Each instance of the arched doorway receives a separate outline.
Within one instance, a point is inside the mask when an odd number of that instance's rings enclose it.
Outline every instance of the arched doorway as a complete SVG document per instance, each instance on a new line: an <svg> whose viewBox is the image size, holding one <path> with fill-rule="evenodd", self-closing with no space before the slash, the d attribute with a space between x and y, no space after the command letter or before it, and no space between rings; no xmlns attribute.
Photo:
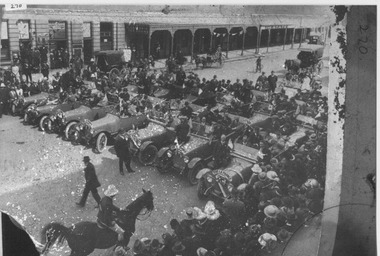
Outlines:
<svg viewBox="0 0 380 256"><path fill-rule="evenodd" d="M265 29L261 31L261 34L260 47L267 47L269 34L269 30L267 29Z"/></svg>
<svg viewBox="0 0 380 256"><path fill-rule="evenodd" d="M271 29L270 37L270 46L274 46L283 45L285 33L285 29Z"/></svg>
<svg viewBox="0 0 380 256"><path fill-rule="evenodd" d="M154 31L151 35L151 46L150 44L151 50L151 54L157 59L167 58L170 56L171 52L171 47L172 37L171 33L167 30L156 30L158 31ZM160 50L158 51L157 52L158 45Z"/></svg>
<svg viewBox="0 0 380 256"><path fill-rule="evenodd" d="M246 31L245 40L245 49L253 49L257 47L257 43L258 29L257 27L247 27Z"/></svg>
<svg viewBox="0 0 380 256"><path fill-rule="evenodd" d="M208 52L210 47L211 33L209 29L197 29L194 34L194 53L197 54L201 54L206 53Z"/></svg>
<svg viewBox="0 0 380 256"><path fill-rule="evenodd" d="M294 31L294 28L288 28L287 30L286 41L285 39L285 44L291 44L292 42L293 35Z"/></svg>
<svg viewBox="0 0 380 256"><path fill-rule="evenodd" d="M294 40L295 43L300 43L302 34L302 29L295 29L295 33Z"/></svg>
<svg viewBox="0 0 380 256"><path fill-rule="evenodd" d="M228 46L228 32L227 28L215 28L213 32L212 49L214 50L220 45L223 51L226 51Z"/></svg>
<svg viewBox="0 0 380 256"><path fill-rule="evenodd" d="M230 30L230 44L229 50L237 50L242 49L243 41L243 37L244 31L242 27L235 27Z"/></svg>
<svg viewBox="0 0 380 256"><path fill-rule="evenodd" d="M183 55L191 55L191 49L192 35L193 37L191 30L187 29L182 29L184 30L179 30L175 31L174 36L173 54L175 55L176 52L181 51Z"/></svg>

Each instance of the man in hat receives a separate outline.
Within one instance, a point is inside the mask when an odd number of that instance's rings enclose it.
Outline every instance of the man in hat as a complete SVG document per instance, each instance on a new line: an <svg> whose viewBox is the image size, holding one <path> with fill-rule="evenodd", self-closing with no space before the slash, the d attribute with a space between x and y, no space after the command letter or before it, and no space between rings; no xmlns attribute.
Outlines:
<svg viewBox="0 0 380 256"><path fill-rule="evenodd" d="M256 61L256 73L261 72L261 62L262 60L260 55Z"/></svg>
<svg viewBox="0 0 380 256"><path fill-rule="evenodd" d="M216 141L214 146L213 151L214 168L219 168L223 166L226 166L230 160L230 149L227 142L227 138L226 135L222 134L219 140Z"/></svg>
<svg viewBox="0 0 380 256"><path fill-rule="evenodd" d="M80 207L84 207L90 190L94 198L98 205L100 204L100 197L98 193L97 188L100 187L100 184L97 177L94 166L90 161L90 160L89 156L84 156L83 161L85 165L86 166L84 170L86 183L84 188L82 197L79 203L75 203Z"/></svg>
<svg viewBox="0 0 380 256"><path fill-rule="evenodd" d="M192 116L193 110L189 105L189 102L187 101L186 100L185 105L180 111L180 114L187 117L189 120Z"/></svg>
<svg viewBox="0 0 380 256"><path fill-rule="evenodd" d="M181 118L180 116L181 122L181 123L177 125L175 129L178 142L180 144L188 142L190 138L189 133L190 135L190 127L189 125L186 117L182 116Z"/></svg>
<svg viewBox="0 0 380 256"><path fill-rule="evenodd" d="M94 58L91 58L90 63L87 67L88 72L89 70L90 76L94 74L95 76L95 78L96 76L97 78L96 73L98 70L97 66L94 61Z"/></svg>
<svg viewBox="0 0 380 256"><path fill-rule="evenodd" d="M119 241L123 240L123 236L124 230L116 224L114 220L114 216L117 212L121 211L121 209L113 204L113 200L118 193L118 191L114 185L109 185L107 189L104 193L105 196L101 199L99 206L99 211L97 216L97 220L98 226L106 228L109 228L114 231L118 233L119 235L118 237Z"/></svg>
<svg viewBox="0 0 380 256"><path fill-rule="evenodd" d="M181 226L185 237L190 237L193 235L193 231L197 222L197 220L193 217L194 213L192 208L190 208L186 210L187 219L183 219L180 223Z"/></svg>
<svg viewBox="0 0 380 256"><path fill-rule="evenodd" d="M130 141L128 137L123 135L124 134L120 134L116 137L115 142L115 146L116 155L118 156L119 160L119 171L121 175L124 175L123 166L124 163L126 167L126 168L129 173L131 173L136 172L131 168L130 164L131 164L132 155L130 151Z"/></svg>
<svg viewBox="0 0 380 256"><path fill-rule="evenodd" d="M239 193L237 189L235 187L231 192L231 198L227 199L223 202L223 210L227 215L230 219L231 223L230 221L231 227L232 227L237 230L243 224L245 217L244 219L245 213L245 206L243 202L238 198Z"/></svg>
<svg viewBox="0 0 380 256"><path fill-rule="evenodd" d="M269 92L270 92L274 93L277 86L277 82L278 78L274 73L274 71L271 71L271 75L268 76Z"/></svg>

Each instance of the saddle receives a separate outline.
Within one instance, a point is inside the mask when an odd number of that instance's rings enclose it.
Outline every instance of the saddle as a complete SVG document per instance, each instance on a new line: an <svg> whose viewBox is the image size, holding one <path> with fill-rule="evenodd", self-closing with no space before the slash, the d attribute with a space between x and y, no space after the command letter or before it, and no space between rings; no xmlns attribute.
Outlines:
<svg viewBox="0 0 380 256"><path fill-rule="evenodd" d="M105 224L98 219L97 219L96 223L97 221L97 226L101 229L110 229L110 227Z"/></svg>

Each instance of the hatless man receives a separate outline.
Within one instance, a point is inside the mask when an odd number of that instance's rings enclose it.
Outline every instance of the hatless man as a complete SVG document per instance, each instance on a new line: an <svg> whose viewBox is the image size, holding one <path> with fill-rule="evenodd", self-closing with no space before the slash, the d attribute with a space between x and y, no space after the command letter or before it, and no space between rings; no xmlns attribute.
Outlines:
<svg viewBox="0 0 380 256"><path fill-rule="evenodd" d="M82 197L79 203L75 203L80 207L84 207L89 193L90 191L98 205L100 204L100 197L98 193L97 188L100 187L100 184L97 177L94 166L90 161L90 160L89 156L84 156L83 160L85 167L84 171L86 183L85 182L85 187L83 191Z"/></svg>
<svg viewBox="0 0 380 256"><path fill-rule="evenodd" d="M214 168L219 168L225 166L229 162L230 158L230 148L228 147L226 135L222 134L220 140L219 140L216 141L213 149L213 152Z"/></svg>
<svg viewBox="0 0 380 256"><path fill-rule="evenodd" d="M269 91L270 92L274 93L277 86L277 82L278 78L274 73L274 71L271 71L271 75L269 77L268 75Z"/></svg>
<svg viewBox="0 0 380 256"><path fill-rule="evenodd" d="M193 113L193 109L189 106L189 101L188 103L186 100L185 105L180 111L180 114L187 117L189 119L191 118Z"/></svg>
<svg viewBox="0 0 380 256"><path fill-rule="evenodd" d="M124 175L123 166L124 163L129 174L130 173L136 172L130 167L132 155L130 151L130 139L126 136L120 134L116 137L115 141L115 145L114 147L117 155L119 159L119 171L121 175Z"/></svg>
<svg viewBox="0 0 380 256"><path fill-rule="evenodd" d="M179 144L185 143L189 141L190 137L189 135L190 131L190 127L187 121L187 118L183 116L181 116L180 119L181 119L181 123L175 128L177 139Z"/></svg>

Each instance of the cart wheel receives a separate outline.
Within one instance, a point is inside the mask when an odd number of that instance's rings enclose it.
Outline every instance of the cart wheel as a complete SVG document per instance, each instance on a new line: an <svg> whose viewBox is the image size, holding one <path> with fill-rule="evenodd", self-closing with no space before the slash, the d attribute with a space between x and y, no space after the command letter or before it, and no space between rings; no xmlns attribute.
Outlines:
<svg viewBox="0 0 380 256"><path fill-rule="evenodd" d="M188 180L191 185L196 185L198 183L198 179L196 177L199 171L204 168L203 164L201 162L197 162L194 167L189 169L188 172Z"/></svg>
<svg viewBox="0 0 380 256"><path fill-rule="evenodd" d="M208 196L208 192L206 195L205 190L206 192L205 178L201 177L198 182L197 189L197 195L200 200L203 200L207 198Z"/></svg>
<svg viewBox="0 0 380 256"><path fill-rule="evenodd" d="M40 121L39 122L39 128L41 131L45 131L45 128L47 124L47 120L48 116L44 115L46 116L41 117Z"/></svg>
<svg viewBox="0 0 380 256"><path fill-rule="evenodd" d="M109 73L109 79L112 81L114 81L118 76L119 78L120 72L117 68L113 68Z"/></svg>
<svg viewBox="0 0 380 256"><path fill-rule="evenodd" d="M150 145L148 145L143 151L139 151L138 158L140 163L144 165L149 165L155 162L155 161L157 157L158 149L152 144Z"/></svg>
<svg viewBox="0 0 380 256"><path fill-rule="evenodd" d="M105 150L107 143L107 138L106 134L102 132L102 133L99 134L96 141L96 150L100 153Z"/></svg>

